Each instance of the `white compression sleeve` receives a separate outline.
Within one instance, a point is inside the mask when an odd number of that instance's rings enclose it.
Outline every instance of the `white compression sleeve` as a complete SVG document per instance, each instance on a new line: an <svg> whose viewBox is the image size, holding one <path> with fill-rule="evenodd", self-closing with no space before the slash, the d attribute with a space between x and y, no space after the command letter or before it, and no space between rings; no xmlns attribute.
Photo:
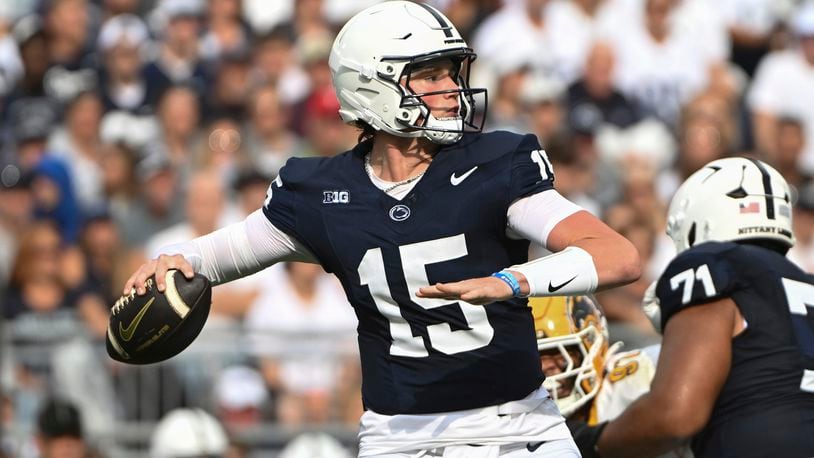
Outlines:
<svg viewBox="0 0 814 458"><path fill-rule="evenodd" d="M512 266L505 269L520 272L526 277L530 287L530 296L550 296L584 294L593 292L598 284L598 276L591 254L578 247L568 247L562 251L518 265ZM512 238L522 238L546 247L548 236L556 225L566 218L583 209L565 198L554 189L522 198L512 204L507 213L508 224L507 235Z"/></svg>
<svg viewBox="0 0 814 458"><path fill-rule="evenodd" d="M195 271L204 275L214 284L220 284L249 275L278 262L287 261L316 262L315 257L298 241L276 227L269 221L261 210L257 210L242 221L186 242L162 247L158 254L181 254L191 263Z"/></svg>
<svg viewBox="0 0 814 458"><path fill-rule="evenodd" d="M509 237L515 239L525 239L545 247L548 236L553 228L565 218L583 209L565 198L553 189L519 199L510 206L507 212L508 227L506 232Z"/></svg>

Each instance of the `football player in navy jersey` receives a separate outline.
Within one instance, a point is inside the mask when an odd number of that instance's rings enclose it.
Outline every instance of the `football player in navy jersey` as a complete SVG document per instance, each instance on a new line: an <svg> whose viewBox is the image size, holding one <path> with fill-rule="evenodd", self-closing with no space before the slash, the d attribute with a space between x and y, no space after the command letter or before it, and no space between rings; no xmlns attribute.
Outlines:
<svg viewBox="0 0 814 458"><path fill-rule="evenodd" d="M575 428L575 437L585 456L653 456L688 438L696 457L776 457L793 458L814 457L814 277L798 268L784 256L794 242L791 226L790 190L782 175L761 161L743 158L730 158L713 161L689 177L673 197L668 214L668 231L679 252L656 283L655 294L660 308L664 342L650 392L633 403L620 417L603 426Z"/></svg>
<svg viewBox="0 0 814 458"><path fill-rule="evenodd" d="M187 275L200 271L216 285L257 271L277 262L295 260L318 263L340 280L358 318L358 339L362 365L364 414L360 425L360 456L457 456L476 457L579 456L562 417L543 386L532 317L525 297L586 293L636 280L640 273L639 257L631 243L553 190L553 168L535 137L501 132L481 133L477 114L486 90L468 87L469 66L476 56L446 17L428 5L394 0L373 6L354 16L337 35L329 60L343 121L362 128L362 138L356 148L332 158L290 159L270 186L264 206L242 222L182 244L164 248L161 256L144 264L124 285L143 293L145 280L154 273L161 290L166 269L179 269ZM555 254L528 262L529 241L544 245Z"/></svg>

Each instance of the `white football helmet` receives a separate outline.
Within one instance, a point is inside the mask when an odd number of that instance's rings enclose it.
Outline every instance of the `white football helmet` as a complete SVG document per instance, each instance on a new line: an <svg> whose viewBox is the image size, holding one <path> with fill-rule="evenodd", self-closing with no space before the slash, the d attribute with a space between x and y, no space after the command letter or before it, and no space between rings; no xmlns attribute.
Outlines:
<svg viewBox="0 0 814 458"><path fill-rule="evenodd" d="M678 253L706 240L729 241L752 239L763 239L775 241L790 247L795 243L791 221L791 195L789 186L779 172L759 160L736 157L712 161L689 177L679 188L672 199L668 212L667 233L673 240Z"/></svg>
<svg viewBox="0 0 814 458"><path fill-rule="evenodd" d="M450 144L459 140L465 131L481 131L485 115L475 115L475 94L483 94L483 106L477 109L485 114L486 89L469 89L469 66L476 56L450 21L441 13L429 5L404 1L388 1L365 9L350 19L338 34L330 54L329 63L340 106L340 115L345 122L363 121L378 130L402 137L424 137L437 144ZM449 59L456 65L458 89L417 94L410 88L409 78L412 68L437 59ZM425 96L457 91L459 102L458 116L442 119L435 118L421 98Z"/></svg>
<svg viewBox="0 0 814 458"><path fill-rule="evenodd" d="M226 432L220 424L213 416L201 409L178 408L168 413L157 425L151 436L150 458L173 458L207 456L222 456L228 450L229 442Z"/></svg>

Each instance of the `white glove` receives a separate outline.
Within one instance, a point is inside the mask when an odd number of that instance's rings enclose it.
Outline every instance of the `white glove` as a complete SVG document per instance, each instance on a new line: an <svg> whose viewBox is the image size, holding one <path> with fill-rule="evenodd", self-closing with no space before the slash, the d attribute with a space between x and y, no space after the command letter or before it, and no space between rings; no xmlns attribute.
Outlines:
<svg viewBox="0 0 814 458"><path fill-rule="evenodd" d="M642 301L642 307L644 312L657 332L661 333L661 313L659 300L656 294L656 289L657 281L653 281L645 292Z"/></svg>

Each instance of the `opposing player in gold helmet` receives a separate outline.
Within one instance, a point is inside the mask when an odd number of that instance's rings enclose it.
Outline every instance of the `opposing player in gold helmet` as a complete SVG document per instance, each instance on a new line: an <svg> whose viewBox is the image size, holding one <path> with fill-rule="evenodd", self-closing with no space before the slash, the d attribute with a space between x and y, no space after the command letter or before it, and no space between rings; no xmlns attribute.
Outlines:
<svg viewBox="0 0 814 458"><path fill-rule="evenodd" d="M544 384L565 418L570 421L575 420L592 425L615 418L631 403L649 390L651 381L655 372L660 346L656 345L639 350L620 352L622 342L610 346L605 317L593 299L588 296L530 298L529 303L534 317L535 329L542 368L546 376ZM691 453L685 446L663 456L668 457L692 457Z"/></svg>
<svg viewBox="0 0 814 458"><path fill-rule="evenodd" d="M530 300L535 321L535 329L543 370L546 375L544 386L548 389L563 415L567 417L593 399L600 388L608 346L605 318L588 296L576 296L574 297L550 297L534 298Z"/></svg>

